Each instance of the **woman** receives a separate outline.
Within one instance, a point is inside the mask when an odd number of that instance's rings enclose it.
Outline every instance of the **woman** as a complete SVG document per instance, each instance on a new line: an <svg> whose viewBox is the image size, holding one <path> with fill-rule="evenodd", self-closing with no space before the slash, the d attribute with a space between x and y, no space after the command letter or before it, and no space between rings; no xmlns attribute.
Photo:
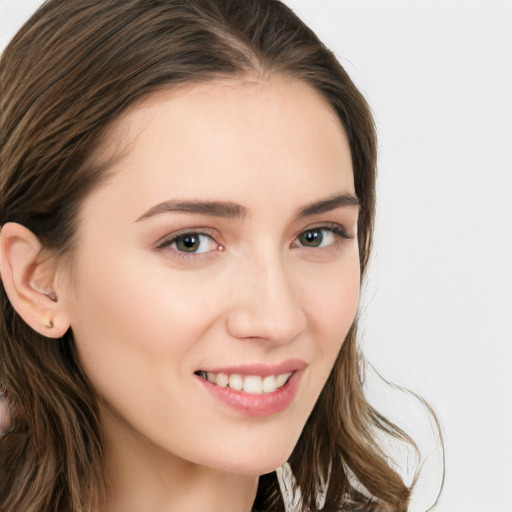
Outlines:
<svg viewBox="0 0 512 512"><path fill-rule="evenodd" d="M273 0L170 0L148 1L52 0L44 4L15 37L2 57L0 243L0 270L3 282L0 384L16 419L14 433L1 439L0 451L8 475L2 478L2 506L6 511L279 510L293 505L298 510L407 510L410 492L379 442L384 435L415 446L412 440L368 405L362 392L361 357L356 344L356 317L359 289L369 258L374 217L376 140L368 106L334 57L287 7Z"/></svg>

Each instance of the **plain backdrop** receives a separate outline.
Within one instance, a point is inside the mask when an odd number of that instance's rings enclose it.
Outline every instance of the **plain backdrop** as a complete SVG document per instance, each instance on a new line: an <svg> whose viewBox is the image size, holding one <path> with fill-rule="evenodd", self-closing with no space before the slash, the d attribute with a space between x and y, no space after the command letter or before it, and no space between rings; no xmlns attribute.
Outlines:
<svg viewBox="0 0 512 512"><path fill-rule="evenodd" d="M380 141L378 207L375 254L362 301L364 328L363 347L370 361L385 378L418 392L433 406L441 422L446 452L446 480L436 512L512 512L512 79L512 0L385 1L381 0L287 0L290 5L335 53L370 103L376 119ZM41 2L34 0L0 0L0 49Z"/></svg>

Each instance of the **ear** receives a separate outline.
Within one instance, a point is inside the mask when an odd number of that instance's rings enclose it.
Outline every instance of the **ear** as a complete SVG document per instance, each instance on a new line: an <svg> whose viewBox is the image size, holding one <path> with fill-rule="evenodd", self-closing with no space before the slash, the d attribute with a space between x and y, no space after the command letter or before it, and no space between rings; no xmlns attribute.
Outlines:
<svg viewBox="0 0 512 512"><path fill-rule="evenodd" d="M13 307L26 323L36 331L49 338L58 338L63 336L69 327L69 320L64 301L59 296L59 291L64 296L64 284L59 281L59 261L54 255L44 248L37 237L28 229L18 223L7 223L1 227L0 236L0 275L4 288Z"/></svg>

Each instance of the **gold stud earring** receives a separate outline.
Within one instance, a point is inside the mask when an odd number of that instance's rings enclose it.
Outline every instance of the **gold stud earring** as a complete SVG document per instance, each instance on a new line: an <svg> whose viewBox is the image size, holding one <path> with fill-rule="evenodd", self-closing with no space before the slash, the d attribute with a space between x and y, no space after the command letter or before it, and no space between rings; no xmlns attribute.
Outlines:
<svg viewBox="0 0 512 512"><path fill-rule="evenodd" d="M41 316L41 322L43 326L49 329L53 328L54 326L54 322L53 320L51 311L45 311Z"/></svg>

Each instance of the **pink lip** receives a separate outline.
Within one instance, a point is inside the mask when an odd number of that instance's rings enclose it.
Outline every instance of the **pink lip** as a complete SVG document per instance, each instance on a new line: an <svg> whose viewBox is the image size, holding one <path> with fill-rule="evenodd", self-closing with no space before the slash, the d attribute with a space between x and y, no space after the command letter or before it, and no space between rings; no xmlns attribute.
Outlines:
<svg viewBox="0 0 512 512"><path fill-rule="evenodd" d="M270 375L278 375L291 372L300 371L306 368L307 363L301 360L296 359L292 360L288 360L278 364L273 365L263 364L258 364L260 363L238 366L233 366L218 368L200 368L197 370L216 374L220 373L224 373L228 375L238 374L243 376L248 375L254 375L264 377Z"/></svg>
<svg viewBox="0 0 512 512"><path fill-rule="evenodd" d="M211 383L202 377L198 376L199 381L212 396L233 410L244 415L254 417L263 417L278 413L288 408L297 394L303 370L307 365L304 361L295 360L272 366L259 364L234 367L225 367L221 369L201 370L216 373L247 375L258 375L263 377L269 375L277 375L292 372L288 382L282 387L271 393L251 394L241 392L225 387L221 387Z"/></svg>

